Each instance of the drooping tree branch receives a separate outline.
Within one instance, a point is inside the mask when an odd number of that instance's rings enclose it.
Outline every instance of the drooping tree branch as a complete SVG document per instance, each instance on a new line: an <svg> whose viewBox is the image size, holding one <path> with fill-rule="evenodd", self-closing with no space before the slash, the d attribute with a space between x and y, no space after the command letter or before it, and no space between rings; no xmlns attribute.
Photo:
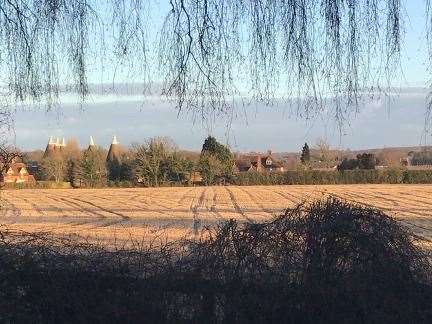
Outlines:
<svg viewBox="0 0 432 324"><path fill-rule="evenodd" d="M161 27L158 51L158 73L151 78L162 85L162 94L174 100L179 109L192 110L204 118L210 113L228 112L239 98L271 104L283 100L291 105L295 104L300 115L308 117L320 111L331 101L334 108L334 117L341 122L349 112L357 110L363 95L387 87L398 65L403 35L402 5L400 0L165 0L169 10ZM94 72L97 60L112 55L118 60L111 68L116 72L118 67L127 66L147 84L148 66L154 66L155 62L150 61L147 18L149 7L156 3L140 0L108 0L104 2L93 0L0 0L0 69L3 75L2 84L19 101L44 99L51 104L59 95L60 88L65 79L73 83L74 89L83 99L89 93L88 76ZM431 23L427 35L432 33Z"/></svg>
<svg viewBox="0 0 432 324"><path fill-rule="evenodd" d="M121 61L131 61L145 67L146 63L145 23L145 13L143 0L110 0L103 4L99 1L91 0L0 0L0 53L1 57L0 68L5 77L0 80L2 88L6 88L18 101L37 100L46 100L49 106L58 98L61 82L73 84L73 90L84 99L89 92L88 82L89 68L89 61L92 68L95 63L94 56L107 55L106 51L98 48L107 45L103 40L106 30L112 31L110 42L114 47L113 54Z"/></svg>
<svg viewBox="0 0 432 324"><path fill-rule="evenodd" d="M171 9L166 19L162 35L160 61L164 74L164 94L175 97L179 108L208 109L212 111L223 111L227 106L227 99L242 93L249 97L268 104L283 97L291 103L296 102L301 115L307 116L321 110L330 97L335 108L334 116L341 121L347 113L358 108L362 95L388 86L388 81L398 66L403 31L401 0L322 0L318 2L310 0L171 0Z"/></svg>

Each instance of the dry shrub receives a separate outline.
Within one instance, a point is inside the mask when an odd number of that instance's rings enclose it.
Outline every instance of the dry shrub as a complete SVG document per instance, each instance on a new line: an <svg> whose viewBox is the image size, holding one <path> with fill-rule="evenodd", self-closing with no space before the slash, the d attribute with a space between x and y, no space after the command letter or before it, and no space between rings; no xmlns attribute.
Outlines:
<svg viewBox="0 0 432 324"><path fill-rule="evenodd" d="M207 229L200 240L193 242L184 241L164 246L128 250L108 251L100 247L47 236L3 232L0 251L0 320L15 322L37 321L43 322L279 322L313 323L320 322L417 322L426 322L431 315L431 267L427 254L416 245L417 238L379 210L352 205L335 199L330 199L307 205L300 205L271 221L259 224L242 224L232 221L221 224L216 229Z"/></svg>

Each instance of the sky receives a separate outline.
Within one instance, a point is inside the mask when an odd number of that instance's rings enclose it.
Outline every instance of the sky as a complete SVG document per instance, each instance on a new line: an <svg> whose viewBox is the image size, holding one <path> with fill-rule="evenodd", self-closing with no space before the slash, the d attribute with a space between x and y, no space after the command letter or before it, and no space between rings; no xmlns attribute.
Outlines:
<svg viewBox="0 0 432 324"><path fill-rule="evenodd" d="M314 145L318 138L325 138L333 147L356 149L417 145L425 143L424 121L426 90L419 88L408 88L387 99L383 97L368 100L357 115L351 117L341 130L331 117L326 118L321 115L310 120L304 120L288 113L289 108L282 104L275 107L267 107L258 105L238 108L236 115L231 122L222 116L213 123L205 124L186 113L178 114L173 105L158 98L143 100L142 96L134 95L108 96L95 96L81 107L72 100L64 100L60 110L45 112L33 108L17 111L15 118L15 129L14 140L19 147L25 150L44 149L49 136L75 138L79 141L82 147L86 147L90 136L94 137L98 145L107 147L115 134L124 146L143 142L150 137L163 136L171 137L181 149L200 150L204 138L209 134L213 135L236 151L262 151L295 152L300 150L305 141ZM426 143L432 142L427 138Z"/></svg>
<svg viewBox="0 0 432 324"><path fill-rule="evenodd" d="M118 94L111 93L93 94L83 103L72 97L65 96L61 98L59 108L47 112L44 107L26 106L17 106L14 118L15 122L12 137L15 144L23 150L44 149L49 136L75 138L80 142L82 147L87 147L89 136L93 136L100 146L108 146L114 134L125 147L155 136L169 136L183 149L199 150L206 135L213 135L236 151L299 151L304 142L314 144L318 138L325 138L333 147L357 149L430 144L431 140L424 132L424 116L426 109L427 89L424 88L430 78L427 69L425 30L425 13L423 0L405 1L406 11L404 15L405 37L401 60L402 74L396 76L393 85L401 88L398 93L386 99L382 97L368 100L360 107L360 112L344 123L343 129L340 129L331 116L324 114L310 120L299 118L283 103L270 108L255 103L247 107L237 106L232 119L220 115L214 122L204 123L200 120L195 120L191 114L185 113L178 114L174 105L157 96L144 99L135 92ZM97 80L97 75L89 78Z"/></svg>

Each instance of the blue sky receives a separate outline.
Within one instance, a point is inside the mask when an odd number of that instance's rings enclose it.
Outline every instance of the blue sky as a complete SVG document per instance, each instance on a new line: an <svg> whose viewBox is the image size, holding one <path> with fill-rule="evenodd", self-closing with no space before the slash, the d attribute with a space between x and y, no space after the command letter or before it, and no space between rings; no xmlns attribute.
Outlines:
<svg viewBox="0 0 432 324"><path fill-rule="evenodd" d="M209 134L215 135L222 141L229 144L234 150L245 151L264 151L268 149L275 151L298 151L304 142L315 143L318 138L326 138L334 147L355 149L390 146L409 146L424 143L424 119L426 91L422 89L407 89L392 97L390 103L383 98L368 100L356 116L352 116L341 131L331 117L320 116L314 119L307 121L289 114L288 108L282 104L277 107L251 106L237 109L237 116L229 124L225 118L218 118L215 123L204 124L199 120L195 122L190 114L179 114L172 105L157 98L144 100L139 96L128 95L120 96L96 96L82 107L72 101L63 104L60 110L46 113L36 109L17 112L15 120L15 140L17 145L26 150L31 149L44 148L49 136L72 137L78 139L82 146L86 148L89 136L93 136L99 145L106 146L110 143L112 136L116 135L123 146L136 142L142 142L149 137L160 136L170 136L181 148L199 150L205 137Z"/></svg>
<svg viewBox="0 0 432 324"><path fill-rule="evenodd" d="M297 151L305 141L313 144L319 137L326 138L334 147L358 149L374 147L418 145L425 142L424 121L427 91L412 87L425 87L430 78L427 69L427 47L425 37L425 5L423 0L406 1L405 26L405 37L401 60L402 74L393 76L392 85L403 88L400 94L392 96L390 102L383 99L367 100L357 115L352 116L341 131L332 119L325 114L309 121L297 118L294 114L290 114L287 106L283 104L273 107L254 105L243 107L237 107L231 124L223 116L212 123L204 124L199 120L195 122L190 114L177 114L173 104L168 103L157 97L144 99L135 93L118 95L92 95L82 104L77 104L77 99L62 97L59 109L49 112L42 107L17 107L13 139L18 146L26 150L44 148L49 136L77 137L83 147L87 145L89 135L93 135L99 145L108 145L113 135L117 135L122 144L129 145L134 142L141 142L147 138L155 136L170 136L182 148L199 150L205 136L209 134L215 135L222 141L230 144L234 150L248 151L252 150ZM157 26L163 16L157 7L153 7L151 26ZM90 74L90 82L99 82L101 78L96 69ZM426 143L431 143L430 138L426 138Z"/></svg>

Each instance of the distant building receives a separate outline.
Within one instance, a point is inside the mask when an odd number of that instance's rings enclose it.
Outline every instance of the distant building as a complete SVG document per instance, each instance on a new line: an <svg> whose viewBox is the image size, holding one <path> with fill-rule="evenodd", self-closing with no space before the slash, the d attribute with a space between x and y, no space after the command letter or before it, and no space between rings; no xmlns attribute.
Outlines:
<svg viewBox="0 0 432 324"><path fill-rule="evenodd" d="M87 149L89 151L94 151L98 148L97 147L94 140L93 136L90 136L89 145Z"/></svg>
<svg viewBox="0 0 432 324"><path fill-rule="evenodd" d="M60 152L66 147L65 138L62 138L61 141L58 137L55 142L53 138L54 137L50 137L43 156L44 158L49 157L55 156L59 151Z"/></svg>
<svg viewBox="0 0 432 324"><path fill-rule="evenodd" d="M272 152L268 151L266 155L262 156L261 154L243 155L240 156L236 159L234 169L238 172L249 172L253 171L258 172L283 172L284 170L283 164L279 161L278 161L272 156Z"/></svg>
<svg viewBox="0 0 432 324"><path fill-rule="evenodd" d="M6 174L1 175L1 182L6 183L34 183L36 182L34 176L30 174L27 170L26 165L22 163L15 162L10 165L5 173Z"/></svg>
<svg viewBox="0 0 432 324"><path fill-rule="evenodd" d="M108 152L107 158L107 162L112 163L120 163L120 146L116 136L114 136Z"/></svg>

